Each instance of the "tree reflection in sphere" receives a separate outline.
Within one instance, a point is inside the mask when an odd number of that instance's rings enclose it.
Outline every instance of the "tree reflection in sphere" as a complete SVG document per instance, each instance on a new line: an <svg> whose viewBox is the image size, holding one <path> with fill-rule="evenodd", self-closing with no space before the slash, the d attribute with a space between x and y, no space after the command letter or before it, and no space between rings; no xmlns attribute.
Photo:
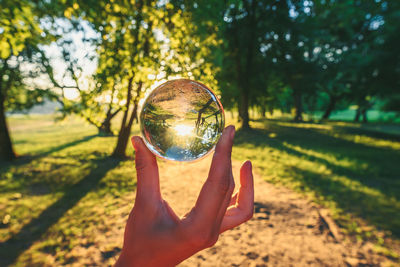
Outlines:
<svg viewBox="0 0 400 267"><path fill-rule="evenodd" d="M213 150L221 134L224 127L224 112L221 104L213 92L204 85L198 82L186 79L179 79L166 82L153 90L144 102L140 117L141 132L147 146L153 153L165 159L177 161L191 161L199 159L203 157Z"/></svg>

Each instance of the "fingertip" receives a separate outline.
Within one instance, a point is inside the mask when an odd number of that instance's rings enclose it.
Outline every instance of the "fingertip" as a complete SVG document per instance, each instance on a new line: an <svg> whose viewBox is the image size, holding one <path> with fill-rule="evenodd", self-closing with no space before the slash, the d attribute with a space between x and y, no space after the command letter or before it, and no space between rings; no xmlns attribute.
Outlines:
<svg viewBox="0 0 400 267"><path fill-rule="evenodd" d="M137 165L141 165L142 161L149 161L156 162L156 158L154 154L149 150L141 137L137 136L133 136L131 139L131 141L136 153L135 160Z"/></svg>
<svg viewBox="0 0 400 267"><path fill-rule="evenodd" d="M216 148L216 152L228 152L229 157L230 157L230 153L232 148L234 135L235 135L235 128L233 125L229 125L224 129L220 138L217 144Z"/></svg>
<svg viewBox="0 0 400 267"><path fill-rule="evenodd" d="M248 160L244 162L241 167L241 171L248 173L252 173L252 164L250 160Z"/></svg>
<svg viewBox="0 0 400 267"><path fill-rule="evenodd" d="M223 135L227 135L231 140L234 138L235 134L235 127L234 125L230 125L226 127L223 132Z"/></svg>
<svg viewBox="0 0 400 267"><path fill-rule="evenodd" d="M242 186L243 186L247 187L250 183L251 185L253 180L252 168L252 164L250 160L246 160L242 165L240 171L240 178Z"/></svg>
<svg viewBox="0 0 400 267"><path fill-rule="evenodd" d="M132 138L131 136L131 142L133 146L136 151L139 150L141 145L142 141L141 137L137 136L133 136Z"/></svg>
<svg viewBox="0 0 400 267"><path fill-rule="evenodd" d="M247 166L245 167L248 168L251 172L252 168L252 164L250 160L246 160L248 161L245 161L243 165Z"/></svg>

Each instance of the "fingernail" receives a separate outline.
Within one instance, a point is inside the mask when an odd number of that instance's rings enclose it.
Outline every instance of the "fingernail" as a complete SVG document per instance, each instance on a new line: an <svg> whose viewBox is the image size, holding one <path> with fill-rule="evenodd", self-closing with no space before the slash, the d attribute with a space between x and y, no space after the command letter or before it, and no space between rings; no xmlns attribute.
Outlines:
<svg viewBox="0 0 400 267"><path fill-rule="evenodd" d="M138 150L140 139L141 138L137 136L133 136L131 139L132 143L133 146L136 151Z"/></svg>
<svg viewBox="0 0 400 267"><path fill-rule="evenodd" d="M232 140L234 138L235 134L235 127L234 125L230 125L226 127L224 131L224 133L225 131L228 138Z"/></svg>
<svg viewBox="0 0 400 267"><path fill-rule="evenodd" d="M248 161L246 162L249 166L250 170L252 170L252 164L250 160L246 160Z"/></svg>

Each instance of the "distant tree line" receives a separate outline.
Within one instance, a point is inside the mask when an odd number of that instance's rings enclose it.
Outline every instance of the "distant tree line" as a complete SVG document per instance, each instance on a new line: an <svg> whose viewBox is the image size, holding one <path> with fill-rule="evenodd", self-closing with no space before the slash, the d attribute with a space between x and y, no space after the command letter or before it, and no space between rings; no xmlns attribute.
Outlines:
<svg viewBox="0 0 400 267"><path fill-rule="evenodd" d="M221 44L213 50L214 61L221 71L216 74L222 93L222 100L225 106L237 108L244 128L249 128L249 106L258 109L263 116L267 110L280 109L287 112L294 109L294 121L302 121L305 108L324 111L321 119L328 119L336 107L353 105L357 107L355 121L362 120L367 121L367 110L371 108L375 102L380 102L383 109L399 112L400 106L400 34L400 1L350 0L340 1L332 0L276 1L262 0L237 0L235 1L198 1L194 4L190 1L181 1L181 5L189 8L193 15L195 24L200 26L199 34L207 36L210 24L216 27Z"/></svg>
<svg viewBox="0 0 400 267"><path fill-rule="evenodd" d="M77 114L96 127L101 135L119 134L113 155L123 159L132 126L137 119L139 101L155 82L175 76L182 76L201 81L219 92L225 108L237 110L243 128L250 128L249 109L257 109L262 116L277 109L292 113L294 121L302 121L304 111L323 110L322 120L327 120L335 109L352 105L357 107L355 119L367 121L367 111L378 101L383 109L400 112L400 92L399 88L400 66L400 2L396 0L303 0L299 1L289 0L210 0L204 1L175 0L165 1L135 0L80 1L72 0L55 1L35 0L3 0L0 4L0 160L11 160L15 157L5 115L7 111L25 110L49 98L60 103L62 116ZM65 68L60 71L45 48L57 46ZM112 131L112 122L118 115L121 119L118 134ZM89 77L85 76L85 64L93 64L97 69ZM73 39L80 33L79 46ZM72 99L67 94L72 91L76 97Z"/></svg>

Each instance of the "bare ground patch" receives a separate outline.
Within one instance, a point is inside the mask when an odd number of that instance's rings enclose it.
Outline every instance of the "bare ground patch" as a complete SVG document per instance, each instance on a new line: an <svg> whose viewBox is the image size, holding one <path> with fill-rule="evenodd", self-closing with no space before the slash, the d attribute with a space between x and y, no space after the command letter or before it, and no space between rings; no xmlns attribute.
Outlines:
<svg viewBox="0 0 400 267"><path fill-rule="evenodd" d="M255 172L255 211L253 219L235 229L225 232L214 247L200 252L184 262L179 266L382 266L391 265L388 259L374 252L370 243L357 243L342 235L334 232L340 231L331 221L329 215L304 197L286 188L277 187L265 181ZM189 211L194 204L201 187L206 178L210 164L211 156L206 159L192 164L160 164L161 185L164 198L168 201L178 214L182 215ZM236 185L238 185L240 162L233 162ZM327 225L326 220L330 221ZM322 218L320 213L324 214Z"/></svg>

